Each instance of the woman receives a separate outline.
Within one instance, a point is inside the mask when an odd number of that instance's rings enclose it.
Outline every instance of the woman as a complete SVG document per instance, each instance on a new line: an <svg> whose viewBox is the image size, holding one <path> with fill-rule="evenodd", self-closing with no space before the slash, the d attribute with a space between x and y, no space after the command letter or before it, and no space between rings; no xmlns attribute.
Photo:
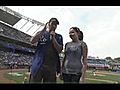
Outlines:
<svg viewBox="0 0 120 90"><path fill-rule="evenodd" d="M86 44L83 40L83 33L84 32L80 31L80 29L76 27L72 27L71 29L70 27L69 34L69 35L72 40L71 42L67 42L65 45L65 49L64 51L65 55L64 60L62 66L62 74L64 83L79 83L79 82L83 83L85 79L85 74L87 67L87 57L88 49Z"/></svg>

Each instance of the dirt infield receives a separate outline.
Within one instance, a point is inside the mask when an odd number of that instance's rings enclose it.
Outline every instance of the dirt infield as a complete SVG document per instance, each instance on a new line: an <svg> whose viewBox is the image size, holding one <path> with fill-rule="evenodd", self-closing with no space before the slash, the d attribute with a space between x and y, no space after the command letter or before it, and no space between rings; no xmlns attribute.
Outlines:
<svg viewBox="0 0 120 90"><path fill-rule="evenodd" d="M4 77L4 73L8 72L9 71L11 70L0 70L0 83L7 83L5 84L10 83L16 83L14 81L10 80L8 80L8 79Z"/></svg>

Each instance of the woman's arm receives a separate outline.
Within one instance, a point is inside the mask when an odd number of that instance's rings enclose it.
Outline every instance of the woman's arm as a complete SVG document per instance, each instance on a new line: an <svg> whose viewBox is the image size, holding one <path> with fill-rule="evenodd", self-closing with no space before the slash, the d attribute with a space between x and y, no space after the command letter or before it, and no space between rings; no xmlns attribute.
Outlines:
<svg viewBox="0 0 120 90"><path fill-rule="evenodd" d="M85 76L87 68L87 60L88 48L86 44L84 47L83 45L83 55L82 62L83 62L82 75L80 81L82 83L84 83L85 79Z"/></svg>

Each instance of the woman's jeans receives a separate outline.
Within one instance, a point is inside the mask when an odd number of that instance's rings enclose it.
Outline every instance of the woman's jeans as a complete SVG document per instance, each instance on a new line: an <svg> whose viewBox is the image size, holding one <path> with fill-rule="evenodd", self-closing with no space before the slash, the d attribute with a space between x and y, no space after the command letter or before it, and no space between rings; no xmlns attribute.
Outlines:
<svg viewBox="0 0 120 90"><path fill-rule="evenodd" d="M81 78L82 73L76 74L68 74L62 73L64 83L74 83L78 84L80 80L80 76Z"/></svg>

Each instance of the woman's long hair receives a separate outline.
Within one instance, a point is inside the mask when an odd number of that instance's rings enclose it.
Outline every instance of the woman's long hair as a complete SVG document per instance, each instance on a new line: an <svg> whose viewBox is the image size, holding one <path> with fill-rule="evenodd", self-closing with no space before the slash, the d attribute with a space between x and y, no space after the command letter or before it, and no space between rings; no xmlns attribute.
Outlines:
<svg viewBox="0 0 120 90"><path fill-rule="evenodd" d="M77 27L72 27L69 29L74 29L78 34L78 36L79 40L83 40L83 32Z"/></svg>
<svg viewBox="0 0 120 90"><path fill-rule="evenodd" d="M47 22L42 30L43 31L47 29L47 24L48 26L49 22Z"/></svg>

